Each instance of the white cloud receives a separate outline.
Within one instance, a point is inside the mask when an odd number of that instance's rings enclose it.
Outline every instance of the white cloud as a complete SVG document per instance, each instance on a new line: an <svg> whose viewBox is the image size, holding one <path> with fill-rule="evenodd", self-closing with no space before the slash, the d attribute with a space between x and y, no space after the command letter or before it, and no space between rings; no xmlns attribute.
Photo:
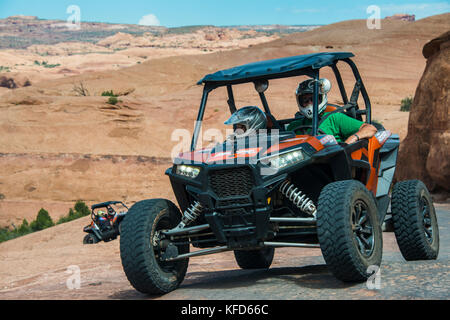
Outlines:
<svg viewBox="0 0 450 320"><path fill-rule="evenodd" d="M139 22L139 25L148 26L159 26L161 25L159 19L153 14L149 14L142 17Z"/></svg>

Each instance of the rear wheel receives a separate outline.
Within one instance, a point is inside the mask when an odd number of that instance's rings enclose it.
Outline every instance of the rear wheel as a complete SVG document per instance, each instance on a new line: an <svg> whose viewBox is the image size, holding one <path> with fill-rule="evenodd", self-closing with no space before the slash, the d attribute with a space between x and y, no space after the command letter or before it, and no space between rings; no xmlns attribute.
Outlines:
<svg viewBox="0 0 450 320"><path fill-rule="evenodd" d="M83 244L95 244L99 242L100 241L95 235L91 234L87 234L84 238L83 240Z"/></svg>
<svg viewBox="0 0 450 320"><path fill-rule="evenodd" d="M236 261L240 268L245 269L269 269L273 261L275 249L268 247L255 250L235 250L234 253Z"/></svg>
<svg viewBox="0 0 450 320"><path fill-rule="evenodd" d="M382 232L377 213L377 208L372 196L364 185L357 181L350 180L332 183L326 186L322 191L319 198L317 217L317 228L319 240L324 259L334 275L340 280L348 282L361 282L366 280L372 275L367 273L369 266L380 266L382 258Z"/></svg>
<svg viewBox="0 0 450 320"><path fill-rule="evenodd" d="M162 261L161 257L165 254L169 247L171 251L175 250L180 254L184 254L189 252L189 244L184 244L175 246L165 241L160 241L160 231L173 229L177 226L181 218L181 214L177 207L170 201L162 199L156 199L139 202L131 208L121 224L120 250L123 268L126 275L132 286L137 290L143 293L150 294L164 294L175 290L181 283L184 279L188 266L188 259L169 262Z"/></svg>
<svg viewBox="0 0 450 320"><path fill-rule="evenodd" d="M411 181L406 181L395 184L392 194L392 217L396 239L403 257L408 261L421 260L432 260L437 259L439 251L439 232L436 214L431 197L425 185L420 180L413 180Z"/></svg>

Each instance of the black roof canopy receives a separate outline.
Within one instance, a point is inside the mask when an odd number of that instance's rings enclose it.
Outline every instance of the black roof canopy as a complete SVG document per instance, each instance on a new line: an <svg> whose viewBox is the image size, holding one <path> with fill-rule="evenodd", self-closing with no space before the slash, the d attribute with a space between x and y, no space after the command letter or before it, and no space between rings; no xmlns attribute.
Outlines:
<svg viewBox="0 0 450 320"><path fill-rule="evenodd" d="M349 58L354 57L354 54L349 52L323 52L276 59L251 63L216 72L208 75L198 82L199 85L204 84L212 84L217 86L250 82L259 79L272 79L298 75L307 74L314 70L333 65L337 61Z"/></svg>
<svg viewBox="0 0 450 320"><path fill-rule="evenodd" d="M121 204L122 205L127 208L125 204L122 203L124 202L118 201L108 201L110 202L106 202L97 204L91 206L91 210L99 209L100 208L105 208L111 205Z"/></svg>

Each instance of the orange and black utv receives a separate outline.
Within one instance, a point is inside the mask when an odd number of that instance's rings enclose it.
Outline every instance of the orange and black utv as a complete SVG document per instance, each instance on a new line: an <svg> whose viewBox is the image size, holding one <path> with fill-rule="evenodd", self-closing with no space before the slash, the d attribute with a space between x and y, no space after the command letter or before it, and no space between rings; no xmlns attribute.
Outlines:
<svg viewBox="0 0 450 320"><path fill-rule="evenodd" d="M123 222L120 243L123 268L132 286L140 292L152 294L164 294L176 289L184 279L190 257L233 251L238 265L245 269L270 268L277 247L320 248L329 269L339 280L353 282L366 281L372 274L367 272L382 263L382 227L386 221L392 225L401 251L406 260L436 259L439 251L439 237L435 211L430 195L423 183L419 181L398 182L392 188L399 146L399 136L391 133L378 124L373 123L379 131L374 137L348 145L321 131L318 111L320 70L328 67L333 71L344 105L330 105L328 112L341 112L356 119L372 124L370 99L357 68L351 58L355 55L345 52L326 52L252 63L208 75L197 84L205 86L189 153L182 153L167 171L178 205L164 199L153 199L136 203L129 211ZM232 87L253 82L269 123L267 130L252 138L248 137L219 144L214 148L197 150L197 146L209 93L218 88L226 88L230 113L238 111ZM296 128L287 132L287 125L296 119L277 119L272 115L265 93L271 80L301 76L314 79L313 97L314 103L312 124L306 128ZM355 79L353 91L349 99L337 64L349 65ZM298 129L305 129L305 134L297 135ZM199 250L190 252L191 245Z"/></svg>
<svg viewBox="0 0 450 320"><path fill-rule="evenodd" d="M120 234L122 221L127 213L128 208L122 201L112 201L91 205L91 223L83 228L83 232L87 233L83 240L83 244L95 244L101 242L101 241L108 242L115 240Z"/></svg>

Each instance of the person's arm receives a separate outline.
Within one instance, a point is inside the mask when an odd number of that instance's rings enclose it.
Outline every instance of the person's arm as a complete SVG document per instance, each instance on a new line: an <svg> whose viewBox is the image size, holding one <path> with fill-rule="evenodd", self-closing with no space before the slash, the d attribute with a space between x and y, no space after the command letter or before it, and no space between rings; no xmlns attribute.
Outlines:
<svg viewBox="0 0 450 320"><path fill-rule="evenodd" d="M372 125L365 123L360 127L359 131L349 137L345 142L345 143L350 144L352 144L362 139L366 138L370 138L374 136L377 132L378 130Z"/></svg>

